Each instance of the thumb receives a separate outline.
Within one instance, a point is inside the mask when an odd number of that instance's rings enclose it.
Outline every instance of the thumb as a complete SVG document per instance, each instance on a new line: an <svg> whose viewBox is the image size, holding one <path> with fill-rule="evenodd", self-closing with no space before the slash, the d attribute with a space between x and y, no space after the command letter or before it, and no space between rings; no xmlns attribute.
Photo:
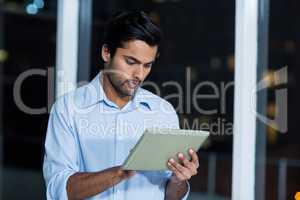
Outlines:
<svg viewBox="0 0 300 200"><path fill-rule="evenodd" d="M137 172L134 170L128 170L127 173L127 177L130 178L134 176Z"/></svg>

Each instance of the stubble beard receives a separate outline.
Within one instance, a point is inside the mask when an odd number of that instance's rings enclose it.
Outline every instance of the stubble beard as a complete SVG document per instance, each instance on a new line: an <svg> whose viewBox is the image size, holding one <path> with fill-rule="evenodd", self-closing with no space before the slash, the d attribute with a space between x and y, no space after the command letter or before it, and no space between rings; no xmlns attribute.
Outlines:
<svg viewBox="0 0 300 200"><path fill-rule="evenodd" d="M118 81L119 78L118 77L113 75L114 74L107 74L108 79L110 83L114 89L120 97L132 97L134 96L136 92L139 87L139 86L134 89L133 92L128 91L124 91L126 90L121 88L124 87L128 82L128 80L122 82Z"/></svg>

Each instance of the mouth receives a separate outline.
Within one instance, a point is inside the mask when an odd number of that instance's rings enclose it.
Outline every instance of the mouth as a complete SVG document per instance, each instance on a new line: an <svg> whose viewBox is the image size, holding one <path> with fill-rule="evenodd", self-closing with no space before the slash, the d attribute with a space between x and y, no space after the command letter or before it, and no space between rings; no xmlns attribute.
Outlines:
<svg viewBox="0 0 300 200"><path fill-rule="evenodd" d="M129 88L134 89L135 89L139 86L140 82L141 81L133 80L128 80L128 84Z"/></svg>

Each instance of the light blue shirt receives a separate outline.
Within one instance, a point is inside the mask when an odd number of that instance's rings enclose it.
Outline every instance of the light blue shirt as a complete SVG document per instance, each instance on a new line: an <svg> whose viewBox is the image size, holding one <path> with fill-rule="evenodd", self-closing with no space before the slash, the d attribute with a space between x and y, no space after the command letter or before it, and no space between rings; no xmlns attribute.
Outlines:
<svg viewBox="0 0 300 200"><path fill-rule="evenodd" d="M101 82L101 71L90 83L75 90L59 98L52 107L49 119L45 147L45 152L43 168L43 172L47 189L47 200L67 200L66 185L67 179L73 174L77 172L97 172L114 166L121 165L127 157L129 153L143 133L146 128L179 128L178 117L172 105L163 99L144 89L139 88L131 101L130 101L121 109L114 103L107 98L103 90ZM89 199L106 200L163 200L165 195L166 182L171 176L171 171L138 171L138 173L129 179L123 181L101 193ZM183 199L187 199L190 188L188 183L188 190ZM152 150L155 157L156 150L159 154L159 149Z"/></svg>

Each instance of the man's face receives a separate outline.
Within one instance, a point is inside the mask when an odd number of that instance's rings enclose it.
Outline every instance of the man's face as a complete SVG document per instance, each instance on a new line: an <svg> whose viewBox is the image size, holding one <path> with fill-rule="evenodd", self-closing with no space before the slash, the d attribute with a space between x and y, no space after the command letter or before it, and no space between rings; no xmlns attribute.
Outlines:
<svg viewBox="0 0 300 200"><path fill-rule="evenodd" d="M140 40L135 40L131 41L125 42L122 48L117 48L115 53L112 58L108 50L105 46L102 49L102 56L106 64L105 70L108 78L110 82L114 88L120 96L133 96L138 88L149 74L151 70L152 65L155 60L157 53L157 46L150 46L146 43Z"/></svg>

